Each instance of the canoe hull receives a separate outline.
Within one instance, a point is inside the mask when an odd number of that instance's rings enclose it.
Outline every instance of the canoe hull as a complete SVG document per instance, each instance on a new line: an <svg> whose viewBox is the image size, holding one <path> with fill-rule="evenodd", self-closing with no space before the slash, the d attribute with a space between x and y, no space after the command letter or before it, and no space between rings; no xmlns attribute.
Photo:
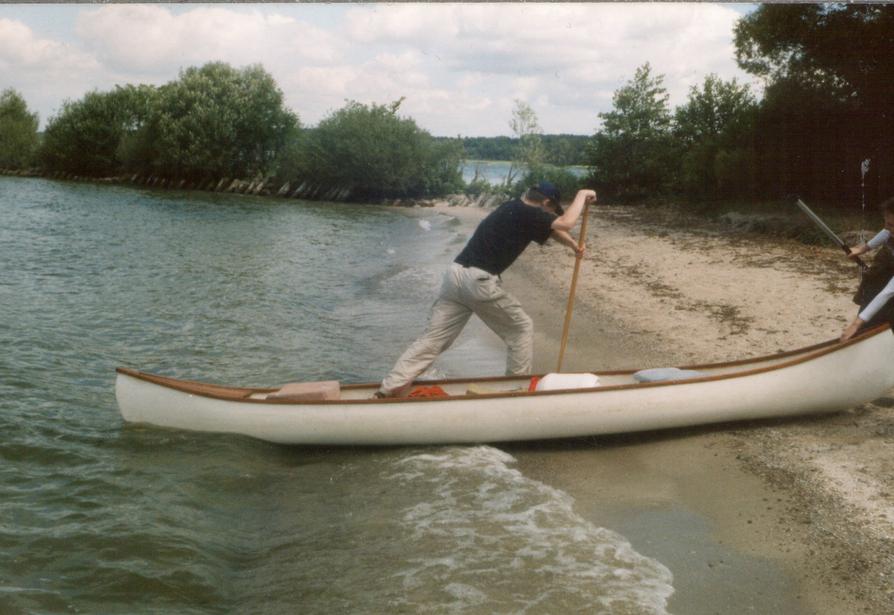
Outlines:
<svg viewBox="0 0 894 615"><path fill-rule="evenodd" d="M126 370L119 370L115 393L124 421L197 431L236 433L278 443L317 445L390 445L471 443L560 438L652 430L735 421L804 415L839 411L878 398L894 386L894 336L883 331L846 344L838 344L765 365L758 360L727 374L670 383L644 384L530 394L502 394L385 402L358 400L316 403L253 403L162 386Z"/></svg>

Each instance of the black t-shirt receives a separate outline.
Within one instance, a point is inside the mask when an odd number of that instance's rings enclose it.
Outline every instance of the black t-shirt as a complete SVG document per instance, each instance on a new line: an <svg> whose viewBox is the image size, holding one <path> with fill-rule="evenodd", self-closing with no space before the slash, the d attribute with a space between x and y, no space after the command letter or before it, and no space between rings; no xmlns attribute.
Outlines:
<svg viewBox="0 0 894 615"><path fill-rule="evenodd" d="M466 267L477 267L497 276L513 263L532 240L542 244L550 237L552 223L557 217L536 206L527 205L518 198L501 205L487 216L479 225L463 250L454 261Z"/></svg>

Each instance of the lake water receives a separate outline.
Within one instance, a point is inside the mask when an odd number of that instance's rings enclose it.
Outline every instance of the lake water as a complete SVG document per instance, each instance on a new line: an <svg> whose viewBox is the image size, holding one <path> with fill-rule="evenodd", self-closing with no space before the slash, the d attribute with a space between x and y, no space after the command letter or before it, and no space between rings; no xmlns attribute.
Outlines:
<svg viewBox="0 0 894 615"><path fill-rule="evenodd" d="M636 551L625 537L580 517L569 495L521 474L507 450L488 446L368 449L283 447L236 436L193 433L123 425L112 393L116 366L128 366L177 377L245 385L271 386L299 379L378 380L423 325L443 268L463 245L468 231L451 217L381 208L219 195L192 194L0 177L0 392L4 401L0 415L0 613L567 613L658 614L666 612L673 580L667 566ZM466 334L437 367L445 375L502 373L503 351Z"/></svg>

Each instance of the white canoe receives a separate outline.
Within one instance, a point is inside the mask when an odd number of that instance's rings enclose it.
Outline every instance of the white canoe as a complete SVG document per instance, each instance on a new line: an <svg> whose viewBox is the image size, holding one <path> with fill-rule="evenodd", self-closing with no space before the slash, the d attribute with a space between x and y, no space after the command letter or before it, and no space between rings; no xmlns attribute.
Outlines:
<svg viewBox="0 0 894 615"><path fill-rule="evenodd" d="M277 443L321 445L384 445L472 443L559 438L661 429L740 420L771 418L839 411L876 399L894 387L894 337L884 325L845 342L830 341L802 349L754 359L686 367L701 372L699 377L660 383L637 383L632 376L636 370L599 372L599 387L561 391L527 392L528 378L501 377L470 380L425 381L417 384L441 386L450 397L389 399L371 399L376 384L343 386L340 400L305 402L264 399L276 389L230 387L175 379L124 368L117 369L116 396L124 421L179 429L241 434ZM468 395L470 385L490 392Z"/></svg>

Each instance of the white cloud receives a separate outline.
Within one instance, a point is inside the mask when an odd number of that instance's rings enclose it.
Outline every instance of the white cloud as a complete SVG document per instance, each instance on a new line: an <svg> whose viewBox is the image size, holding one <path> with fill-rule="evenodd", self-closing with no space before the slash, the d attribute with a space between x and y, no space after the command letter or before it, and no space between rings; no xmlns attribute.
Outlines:
<svg viewBox="0 0 894 615"><path fill-rule="evenodd" d="M164 5L111 5L84 12L78 20L76 31L87 47L109 66L120 71L171 75L179 68L203 64L210 61L224 61L237 66L260 63L269 69L305 62L330 62L337 59L341 52L337 37L319 28L276 12L264 14L260 8L247 12L221 7L199 7L177 15Z"/></svg>
<svg viewBox="0 0 894 615"><path fill-rule="evenodd" d="M423 49L428 41L452 39L459 35L456 15L457 7L449 5L398 4L396 5L369 5L350 10L345 18L345 30L352 40L361 43L399 42L410 43Z"/></svg>
<svg viewBox="0 0 894 615"><path fill-rule="evenodd" d="M43 80L47 95L54 87L45 77L53 71L62 76L57 91L76 97L93 88L108 88L117 83L162 83L176 78L179 69L220 60L238 67L259 62L272 74L304 124L314 124L350 98L365 103L387 103L406 95L401 111L435 134L493 135L509 133L508 123L516 97L531 104L545 132L591 133L597 125L599 112L609 110L613 92L631 78L639 65L650 62L655 74L663 74L672 106L684 102L690 86L701 83L707 74L748 79L735 65L731 31L741 13L729 5L697 3L536 3L446 4L436 3L324 5L298 3L291 5L96 5L80 7L69 43L36 34L37 25L0 18L0 70L21 74L18 82ZM0 14L14 13L15 9L0 9Z"/></svg>
<svg viewBox="0 0 894 615"><path fill-rule="evenodd" d="M26 24L15 20L0 18L0 69L14 73L20 78L30 80L52 77L56 78L84 71L92 71L98 69L98 64L91 56L60 42L38 37Z"/></svg>
<svg viewBox="0 0 894 615"><path fill-rule="evenodd" d="M407 50L399 54L393 53L384 53L378 54L375 58L376 64L386 70L393 72L399 72L418 69L421 65L422 61L419 53L411 50Z"/></svg>
<svg viewBox="0 0 894 615"><path fill-rule="evenodd" d="M59 110L65 99L77 99L87 91L94 88L101 75L101 66L91 55L70 45L38 36L29 26L20 21L6 18L0 19L0 89L11 87L23 95L30 111L37 111L42 123Z"/></svg>
<svg viewBox="0 0 894 615"><path fill-rule="evenodd" d="M740 14L730 7L697 3L663 4L598 3L590 4L536 4L400 5L386 8L365 5L352 8L345 21L349 38L373 47L423 50L430 73L443 75L442 80L430 80L443 86L451 82L467 96L511 101L498 107L511 109L512 98L522 98L534 107L546 132L592 132L597 122L596 113L609 109L612 93L632 77L637 67L649 61L655 74L663 74L672 106L684 102L690 86L700 83L711 71L726 79L744 76L734 63L732 29ZM502 133L508 117L501 122L473 122L468 134L491 133L496 123ZM409 101L423 93L408 90ZM569 101L578 106L576 112L569 115Z"/></svg>

